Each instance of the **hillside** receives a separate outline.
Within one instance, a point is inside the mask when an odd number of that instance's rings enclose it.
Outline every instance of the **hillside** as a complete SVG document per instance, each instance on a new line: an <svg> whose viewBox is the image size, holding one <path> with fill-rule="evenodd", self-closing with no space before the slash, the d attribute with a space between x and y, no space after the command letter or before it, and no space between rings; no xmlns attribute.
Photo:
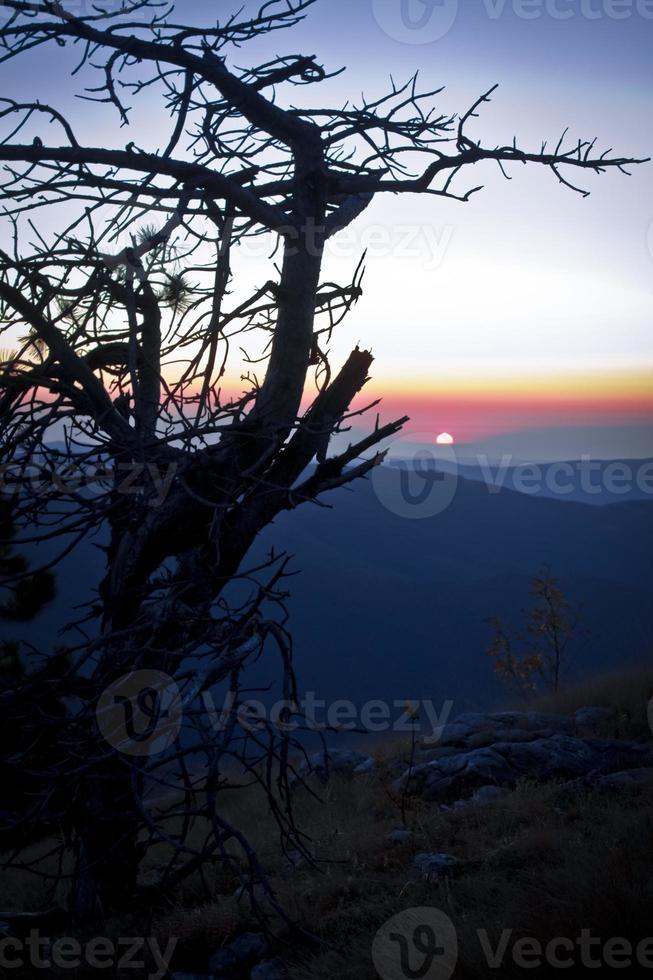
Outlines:
<svg viewBox="0 0 653 980"><path fill-rule="evenodd" d="M516 462L512 453L496 458L479 452L476 456L457 455L457 460L447 459L436 460L440 470L457 474L459 478L481 482L488 488L512 490L531 496L540 496L565 502L574 501L598 506L635 501L653 502L653 459L615 459L573 458L551 462ZM415 465L407 460L393 459L391 465L399 467Z"/></svg>
<svg viewBox="0 0 653 980"><path fill-rule="evenodd" d="M578 642L573 670L576 676L641 658L650 649L653 621L650 593L652 581L653 506L641 502L601 508L509 492L491 493L479 483L459 479L454 501L440 515L412 521L390 512L379 501L371 482L359 483L353 493L334 492L332 511L310 507L283 516L267 534L264 543L282 542L303 574L292 580L291 615L302 685L335 697L363 698L428 696L438 700L453 698L460 709L487 704L500 696L483 653L489 637L484 618L496 613L517 618L528 601L529 580L544 563L549 564L572 600L584 605L584 628L589 633ZM383 498L390 501L397 485L395 473L383 468Z"/></svg>
<svg viewBox="0 0 653 980"><path fill-rule="evenodd" d="M412 521L392 512L379 502L378 491L387 503L399 492L396 471L384 466L373 483L360 480L353 492L335 491L330 496L331 510L308 505L281 516L257 545L252 563L272 546L282 547L293 556L292 567L301 573L289 580L291 625L301 689L316 691L320 697L349 699L430 697L435 701L454 700L457 710L487 706L502 697L483 652L489 638L484 618L496 613L517 618L528 601L528 580L547 562L571 599L584 605L583 630L571 667L571 677L639 660L650 651L653 632L652 584L653 504L633 502L598 508L568 501L532 497L507 490L492 494L482 483L460 479L452 503L437 516ZM50 644L71 610L90 599L101 574L103 554L88 541L60 568L57 602L21 632L39 646ZM28 551L34 561L49 559L61 545L48 542ZM264 663L251 683L258 687L268 680Z"/></svg>

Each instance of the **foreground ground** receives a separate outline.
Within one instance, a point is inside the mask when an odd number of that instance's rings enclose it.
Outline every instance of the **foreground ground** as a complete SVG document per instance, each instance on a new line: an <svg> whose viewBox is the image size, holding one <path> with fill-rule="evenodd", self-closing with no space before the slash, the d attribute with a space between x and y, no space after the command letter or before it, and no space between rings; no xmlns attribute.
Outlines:
<svg viewBox="0 0 653 980"><path fill-rule="evenodd" d="M457 941L454 978L557 976L561 969L545 957L538 968L532 942L562 941L550 955L572 955L574 978L598 967L627 956L621 938L635 947L653 934L650 912L653 902L653 781L646 778L616 787L585 779L537 782L524 778L500 799L454 806L405 792L396 778L409 761L410 745L390 742L375 753L375 770L369 774L335 773L325 785L316 780L315 795L300 787L296 794L297 823L308 835L315 865L281 849L271 819L261 810L253 790L233 794L228 813L258 848L271 885L287 919L271 912L267 945L231 964L219 954L245 933L261 934L262 925L238 890L238 880L216 868L206 869L176 894L162 897L156 907L92 926L92 934L110 937L153 936L165 947L171 936L177 940L171 968L172 975L251 977L262 980L373 980L379 976L379 944L373 962L372 949L377 931L394 916L409 909L438 909L454 924ZM585 704L612 707L612 730L599 733L648 746L651 740L646 707L653 688L653 670L646 670L567 692L537 708L548 712L571 713ZM4 906L37 908L39 898L23 879L6 881ZM653 943L640 946L641 957L650 949L650 968L642 958L628 975L653 975ZM437 960L428 973L402 973L443 979L451 974ZM136 976L134 969L107 968L102 976ZM52 975L84 977L96 972L81 969ZM448 856L443 867L418 856ZM412 969L426 961L413 950ZM488 960L490 950L501 958L493 966ZM531 950L529 967L522 957Z"/></svg>

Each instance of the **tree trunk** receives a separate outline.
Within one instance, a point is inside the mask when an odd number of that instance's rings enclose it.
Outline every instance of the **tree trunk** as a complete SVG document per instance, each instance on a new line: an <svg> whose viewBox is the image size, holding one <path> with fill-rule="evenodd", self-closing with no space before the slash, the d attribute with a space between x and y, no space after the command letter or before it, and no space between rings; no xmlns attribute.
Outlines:
<svg viewBox="0 0 653 980"><path fill-rule="evenodd" d="M241 482L243 472L269 462L290 433L298 415L310 360L323 245L323 232L312 218L294 239L286 242L278 296L278 315L266 377L247 422L248 435L225 440L225 450L234 454L226 471L233 471L233 478L224 480L225 505L234 504L229 498ZM87 788L79 820L79 863L75 905L78 914L87 916L126 906L134 896L140 859L138 837L142 821L134 795L131 767L116 753ZM155 552L161 547L162 527L139 520L127 507L115 516L107 570L105 602L108 606L107 629L124 629L137 623L148 576L148 562L142 560L150 548ZM202 566L197 587L178 593L186 611L178 617L167 616L162 637L160 624L152 647L158 650L162 660L146 664L152 669L174 672L175 654L188 630L188 606L211 602L247 552L255 534L240 533L237 548L229 538L229 527L222 528L226 553L215 565L215 542L208 546L209 528L215 513L207 506L195 514L195 540L187 535L184 569L190 566L194 548ZM105 655L96 676L103 679L97 686L104 687L130 668L126 649ZM177 521L190 504L185 490L180 488L176 509ZM179 546L173 544L170 551L180 556ZM102 753L102 736L98 733L99 744Z"/></svg>
<svg viewBox="0 0 653 980"><path fill-rule="evenodd" d="M141 820L135 800L130 769L117 757L111 757L103 768L93 774L85 787L77 829L78 839L77 872L73 905L76 915L81 919L107 915L111 909L127 908L135 897L141 850L137 841Z"/></svg>

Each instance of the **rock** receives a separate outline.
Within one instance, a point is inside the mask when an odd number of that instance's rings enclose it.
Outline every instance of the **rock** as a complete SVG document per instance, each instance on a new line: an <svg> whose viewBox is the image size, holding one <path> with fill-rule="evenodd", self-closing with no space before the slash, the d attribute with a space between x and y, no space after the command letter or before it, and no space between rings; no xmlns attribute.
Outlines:
<svg viewBox="0 0 653 980"><path fill-rule="evenodd" d="M633 769L602 775L591 776L587 778L587 782L591 785L601 789L637 789L645 786L650 783L653 783L653 768L647 767Z"/></svg>
<svg viewBox="0 0 653 980"><path fill-rule="evenodd" d="M461 752L453 756L421 764L406 772L393 785L394 791L404 791L407 782L412 792L440 802L452 801L468 795L479 786L494 782L502 785L510 783L513 778L510 768L502 757L491 748L483 748L467 752Z"/></svg>
<svg viewBox="0 0 653 980"><path fill-rule="evenodd" d="M492 716L485 713L473 712L468 712L458 715L452 724L466 725L474 730L478 730L485 725L490 724L489 720Z"/></svg>
<svg viewBox="0 0 653 980"><path fill-rule="evenodd" d="M482 805L503 799L511 794L511 790L508 788L489 784L478 788L470 799L470 803Z"/></svg>
<svg viewBox="0 0 653 980"><path fill-rule="evenodd" d="M586 706L577 710L574 715L574 720L577 731L582 732L599 732L614 723L616 718L616 710L612 708L592 706Z"/></svg>
<svg viewBox="0 0 653 980"><path fill-rule="evenodd" d="M528 731L550 730L560 734L572 734L574 727L573 721L569 716L549 714L538 712L517 713L513 712L503 712L490 716L504 729L508 728L522 729Z"/></svg>
<svg viewBox="0 0 653 980"><path fill-rule="evenodd" d="M442 747L460 745L464 744L467 738L477 730L472 725L467 723L457 721L455 722L446 724L434 729L431 735L430 734L424 744L433 746Z"/></svg>
<svg viewBox="0 0 653 980"><path fill-rule="evenodd" d="M412 831L404 829L398 829L387 834L386 841L390 844L396 845L405 843L411 839L413 835Z"/></svg>
<svg viewBox="0 0 653 980"><path fill-rule="evenodd" d="M434 853L421 853L415 856L414 861L414 865L423 877L428 878L432 878L444 876L452 874L459 863L457 859L451 855L440 852Z"/></svg>
<svg viewBox="0 0 653 980"><path fill-rule="evenodd" d="M375 761L372 757L368 757L367 759L355 767L353 770L354 775L368 774L374 772L376 767Z"/></svg>
<svg viewBox="0 0 653 980"><path fill-rule="evenodd" d="M489 746L497 739L497 733L489 730L485 731L479 731L469 736L465 743L465 748L470 749L470 750Z"/></svg>
<svg viewBox="0 0 653 980"><path fill-rule="evenodd" d="M507 733L503 731L499 733L501 737L494 740L496 741L509 739L511 743L533 741L539 737L548 737L553 734L553 730L546 730L543 734L542 730L530 730L519 728L514 728Z"/></svg>
<svg viewBox="0 0 653 980"><path fill-rule="evenodd" d="M263 958L268 950L268 944L263 934L257 933L242 933L233 943L218 950L211 958L209 962L209 970L214 974L222 974L231 975L253 966Z"/></svg>
<svg viewBox="0 0 653 980"><path fill-rule="evenodd" d="M489 714L473 713L461 714L452 722L434 729L432 734L426 737L422 743L424 750L434 747L442 748L452 746L474 748L479 748L499 740L527 741L531 732L534 737L545 734L573 734L575 726L573 718L562 715L551 715L539 712L498 712Z"/></svg>
<svg viewBox="0 0 653 980"><path fill-rule="evenodd" d="M288 972L285 963L279 958L274 959L262 962L255 966L250 975L250 980L287 980L288 976Z"/></svg>
<svg viewBox="0 0 653 980"><path fill-rule="evenodd" d="M571 737L563 735L555 735L550 738L522 744L497 743L493 746L494 750L504 755L512 769L520 776L545 780L559 778L572 778L592 771L607 772L642 763L650 751L647 747L638 743L604 739Z"/></svg>
<svg viewBox="0 0 653 980"><path fill-rule="evenodd" d="M460 749L453 746L436 746L429 748L426 746L418 748L417 759L421 761L432 761L436 759L448 757L459 753ZM404 769L406 764L404 761L403 767Z"/></svg>
<svg viewBox="0 0 653 980"><path fill-rule="evenodd" d="M444 803L467 798L483 786L493 785L512 789L521 778L541 781L579 778L595 770L600 774L645 764L651 753L647 746L636 743L556 734L551 737L525 742L498 741L490 747L461 752L455 755L420 764L407 771L393 784L396 791L404 791L407 781L411 790L424 798Z"/></svg>

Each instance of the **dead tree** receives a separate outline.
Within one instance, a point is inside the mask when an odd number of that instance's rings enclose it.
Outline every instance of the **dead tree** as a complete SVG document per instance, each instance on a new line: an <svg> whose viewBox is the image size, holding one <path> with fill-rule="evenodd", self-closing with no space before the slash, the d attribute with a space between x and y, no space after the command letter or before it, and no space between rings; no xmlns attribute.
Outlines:
<svg viewBox="0 0 653 980"><path fill-rule="evenodd" d="M106 104L122 127L130 125L130 102L155 91L171 114L169 136L155 149L108 131L102 146L89 145L55 105L1 98L0 187L6 243L0 255L0 318L5 346L18 348L4 364L2 401L3 461L21 485L17 513L25 539L60 538L63 553L107 525L111 532L101 593L90 614L101 629L78 623L79 642L67 644L71 669L25 681L61 697L74 688L77 707L69 707L58 767L49 775L70 789L50 797L45 772L43 798L59 800L52 815L65 829L63 845L76 848L75 903L80 914L132 901L140 862L148 843L167 841L173 853L160 885L163 889L215 860L234 860L226 844L240 843L254 875L257 861L237 831L223 822L217 801L225 755L238 755L253 780L263 778L241 742L276 758L275 785L266 786L286 842L294 833L287 783L287 740L268 728L245 736L231 725L204 746L210 777L200 789L187 758L195 749L176 748L156 759L131 757L100 738L94 708L106 689L132 670L161 671L179 683L185 709L208 687L228 681L236 692L242 668L264 650L279 649L289 704L294 696L290 641L278 610L283 602L284 559L272 554L265 570L248 568L245 560L257 535L275 516L367 474L384 456L379 444L400 429L405 418L380 424L344 451L330 452L330 440L360 408L351 405L366 383L373 356L357 347L334 372L327 356L330 334L361 295L362 266L344 287L321 281L325 243L358 218L378 194L418 194L467 202L480 187L458 187L472 167L539 164L576 191L575 174L626 168L637 160L595 151L594 142L561 140L553 148L485 147L469 134L470 124L494 88L458 117L437 110L437 91L421 91L416 77L376 98L335 108L295 108L289 92L326 81L330 74L313 56L291 55L243 68L248 40L297 25L315 0L268 0L251 18L240 14L201 28L180 23L173 8L154 0L125 0L119 11L96 6L79 17L57 2L6 0L0 39L3 65L57 44L82 83L82 97ZM277 235L280 262L252 294L234 297L231 268L240 248L263 231ZM145 777L166 779L172 759L177 767L183 829L145 804ZM233 345L245 345L250 366L241 395L224 394L221 384ZM189 820L201 813L211 829L201 850L191 850L185 835ZM102 475L81 488L57 477L63 466ZM250 598L238 606L228 596L236 579L251 583ZM33 492L35 467L57 494ZM154 475L172 475L164 500Z"/></svg>

